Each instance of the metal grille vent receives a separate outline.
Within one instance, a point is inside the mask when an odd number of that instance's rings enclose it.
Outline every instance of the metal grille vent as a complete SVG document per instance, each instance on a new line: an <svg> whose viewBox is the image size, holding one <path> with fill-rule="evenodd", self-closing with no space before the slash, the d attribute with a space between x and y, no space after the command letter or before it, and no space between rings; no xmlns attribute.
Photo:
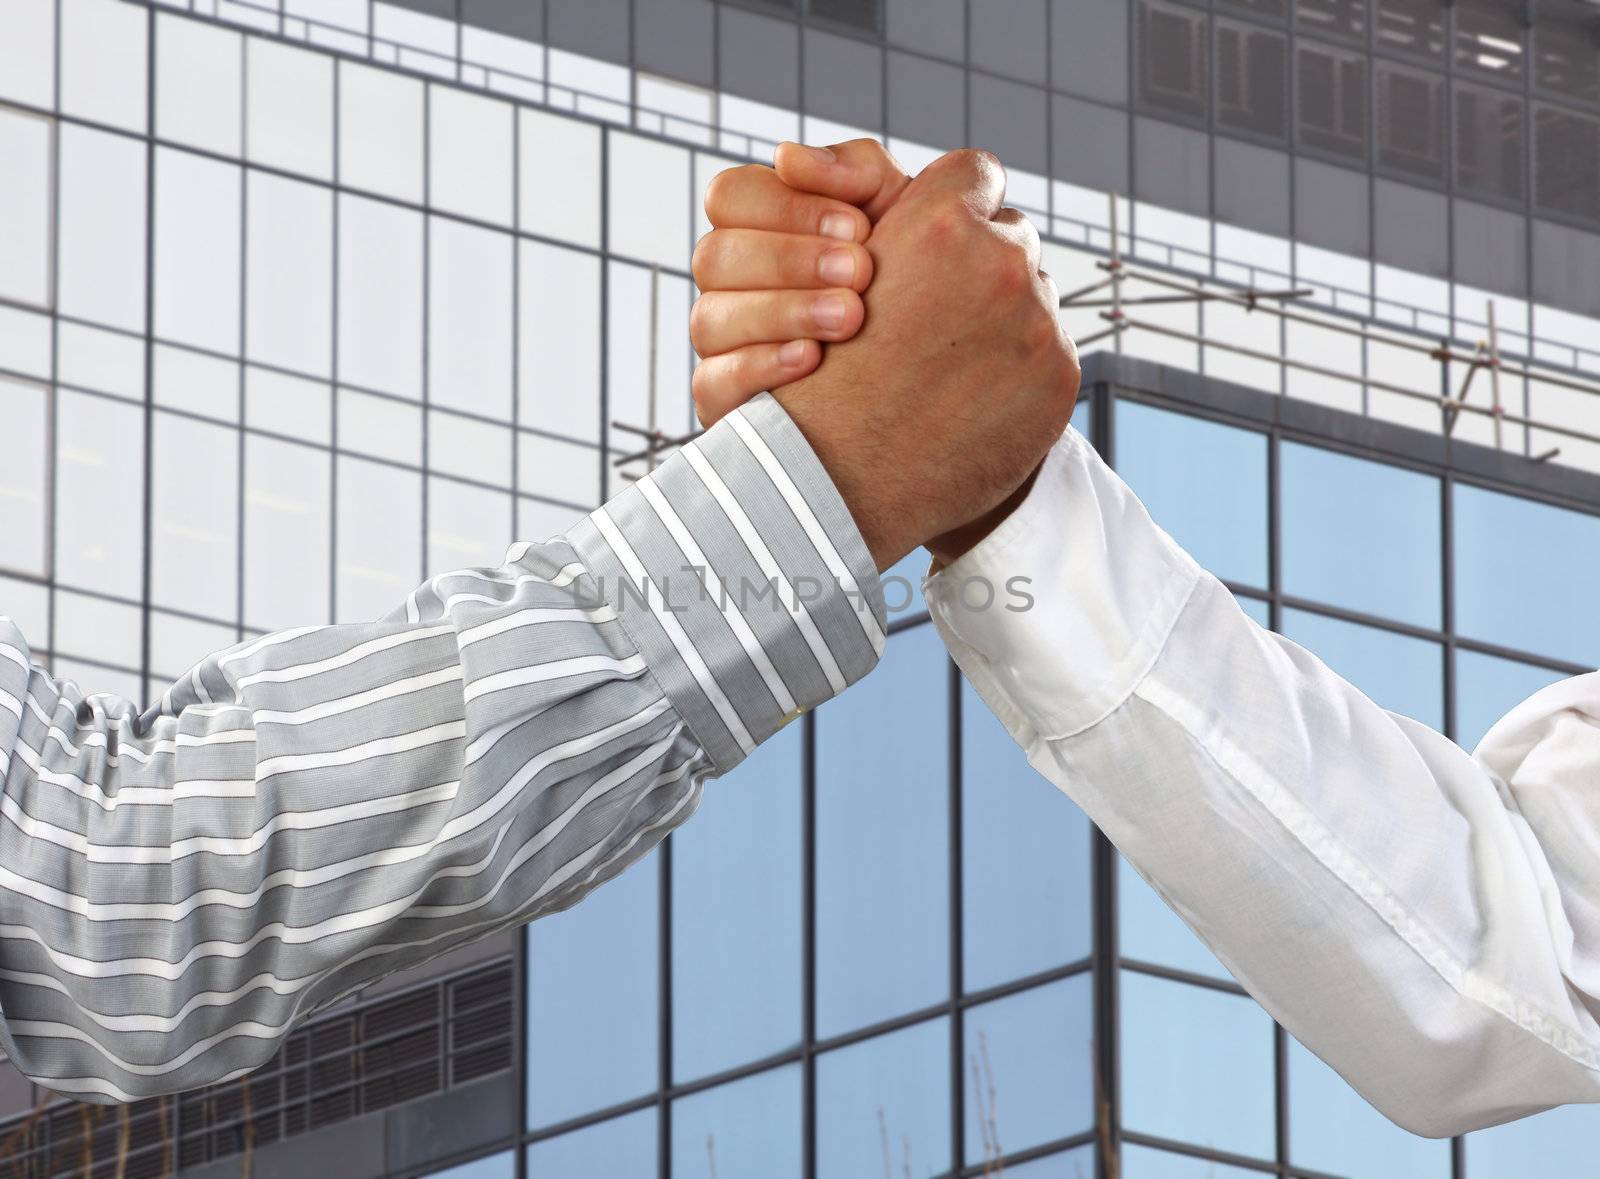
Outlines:
<svg viewBox="0 0 1600 1179"><path fill-rule="evenodd" d="M1202 13L1143 0L1137 9L1139 98L1143 105L1201 118L1206 116L1207 88L1206 15Z"/></svg>
<svg viewBox="0 0 1600 1179"><path fill-rule="evenodd" d="M146 1101L121 1109L59 1103L0 1125L0 1173L7 1179L38 1179L69 1174L97 1179L157 1179L174 1174L174 1163L187 1168L245 1153L248 1144L258 1147L506 1072L515 1063L515 962L503 957L459 975L329 1013L296 1031L272 1061L247 1079L164 1100Z"/></svg>

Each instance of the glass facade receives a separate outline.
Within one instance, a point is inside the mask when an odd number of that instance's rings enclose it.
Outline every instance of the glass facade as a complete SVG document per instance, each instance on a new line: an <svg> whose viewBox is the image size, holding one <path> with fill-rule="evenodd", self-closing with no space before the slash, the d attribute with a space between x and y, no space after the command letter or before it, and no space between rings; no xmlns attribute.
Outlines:
<svg viewBox="0 0 1600 1179"><path fill-rule="evenodd" d="M1555 2L1530 31L1490 0L748 0L238 0L4 0L0 19L0 412L16 459L0 472L0 600L57 675L144 700L206 652L277 627L379 615L432 570L493 562L514 538L550 536L624 484L638 428L690 429L689 258L709 177L789 136L883 135L909 167L968 139L999 149L1063 291L1098 279L1113 206L1139 260L1222 283L1302 285L1330 324L1368 318L1438 339L1474 339L1493 296L1509 348L1569 374L1597 370L1588 275L1588 145L1600 64L1586 25ZM1065 797L1046 786L949 662L926 618L915 555L889 581L894 630L881 669L848 695L793 724L722 782L669 844L572 911L536 923L510 949L516 1058L455 1106L345 1167L352 1176L981 1176L997 1169L1034 1179L1103 1174L1110 1142L1128 1179L1249 1174L1448 1177L1575 1173L1600 1119L1573 1109L1444 1144L1399 1132L1279 1029ZM1600 495L1555 493L1354 442L1361 432L1264 425L1210 405L1201 380L1189 400L1099 385L1075 418L1178 541L1230 586L1249 615L1312 650L1381 703L1473 745L1506 709L1545 684L1600 661L1585 572L1600 541ZM1098 345L1270 393L1439 430L1387 402L1367 381L1438 383L1379 346L1210 304L1147 308L1148 318L1207 343L1148 336ZM241 1147L217 1132L191 1157L188 1105L171 1116L179 1158L133 1178L201 1167ZM318 1141L379 1102L365 1097L321 1128L295 1122L272 1149ZM0 1117L24 1118L34 1094L0 1070ZM1355 375L1310 379L1270 358L1299 356ZM1510 264L1485 268L1484 242L1520 233ZM1512 430L1511 452L1539 453L1537 430ZM1594 466L1582 444L1566 440L1558 462ZM1508 383L1516 407L1554 394ZM1077 310L1068 324L1086 336L1104 323Z"/></svg>

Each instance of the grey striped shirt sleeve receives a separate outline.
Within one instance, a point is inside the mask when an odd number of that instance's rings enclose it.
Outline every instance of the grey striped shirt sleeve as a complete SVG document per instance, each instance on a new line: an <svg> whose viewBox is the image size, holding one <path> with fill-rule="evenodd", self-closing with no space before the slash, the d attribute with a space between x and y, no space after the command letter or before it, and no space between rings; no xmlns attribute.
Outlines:
<svg viewBox="0 0 1600 1179"><path fill-rule="evenodd" d="M357 988L509 925L568 907L646 853L696 808L704 778L726 770L800 711L828 699L872 668L884 644L884 605L872 560L823 468L777 402L763 395L669 459L663 466L550 542L514 545L501 566L436 575L379 622L285 630L206 658L141 715L130 703L52 681L9 620L0 621L0 1047L37 1083L87 1101L125 1101L231 1079L265 1063L299 1020Z"/></svg>

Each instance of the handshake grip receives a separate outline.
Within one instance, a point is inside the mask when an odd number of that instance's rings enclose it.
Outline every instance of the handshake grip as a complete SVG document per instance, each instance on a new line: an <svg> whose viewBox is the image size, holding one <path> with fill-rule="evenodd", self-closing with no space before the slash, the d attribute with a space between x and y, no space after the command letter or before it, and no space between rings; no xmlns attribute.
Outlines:
<svg viewBox="0 0 1600 1179"><path fill-rule="evenodd" d="M963 149L938 159L907 185L878 221L865 245L874 269L862 328L853 338L829 345L825 361L812 373L773 392L811 442L844 498L881 572L919 545L927 545L941 563L954 560L979 540L1020 501L1041 461L1071 420L1080 380L1076 351L1059 321L1057 288L1039 268L1039 235L1021 212L1003 206L1005 175L997 160L987 152Z"/></svg>

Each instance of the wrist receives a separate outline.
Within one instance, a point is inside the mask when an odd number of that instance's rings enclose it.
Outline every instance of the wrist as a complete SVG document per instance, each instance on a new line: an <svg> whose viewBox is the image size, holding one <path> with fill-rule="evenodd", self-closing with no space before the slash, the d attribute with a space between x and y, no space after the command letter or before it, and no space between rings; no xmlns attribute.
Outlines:
<svg viewBox="0 0 1600 1179"><path fill-rule="evenodd" d="M1024 502L1036 481L1040 468L1036 467L1023 482L996 507L978 517L927 542L927 547L933 557L933 573L953 563L985 539Z"/></svg>

